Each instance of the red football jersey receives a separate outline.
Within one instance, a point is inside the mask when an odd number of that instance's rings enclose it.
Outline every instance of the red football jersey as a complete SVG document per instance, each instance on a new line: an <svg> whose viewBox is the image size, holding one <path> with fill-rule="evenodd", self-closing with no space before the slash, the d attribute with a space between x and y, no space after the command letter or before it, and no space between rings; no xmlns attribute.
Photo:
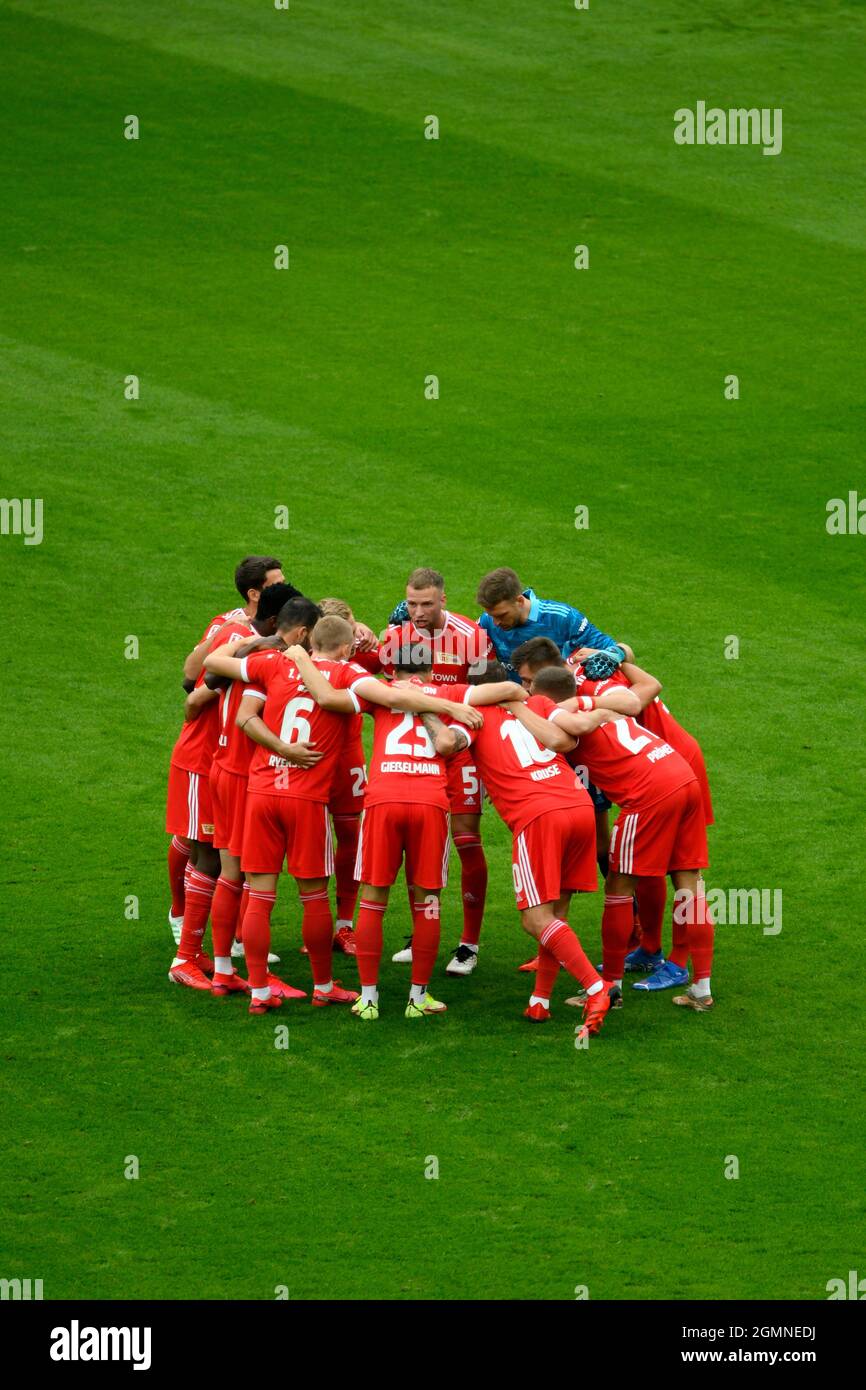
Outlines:
<svg viewBox="0 0 866 1390"><path fill-rule="evenodd" d="M432 677L434 684L454 685L466 683L470 669L485 660L495 660L495 652L488 636L477 623L463 616L446 611L444 627L434 634L418 628L410 620L388 628L379 649L381 668L387 676L393 675L393 656L399 648L420 643L433 644L433 666Z"/></svg>
<svg viewBox="0 0 866 1390"><path fill-rule="evenodd" d="M464 729L471 742L473 756L487 791L497 811L514 835L518 835L535 818L549 810L592 806L586 788L575 780L574 774L563 756L543 747L512 713L500 706L482 706L484 726L477 730ZM544 715L555 705L544 696L532 696L527 703L529 709ZM465 700L469 686L449 687L447 699Z"/></svg>
<svg viewBox="0 0 866 1390"><path fill-rule="evenodd" d="M240 681L233 681L228 687L220 690L217 708L218 740L213 762L232 774L247 774L254 745L235 722L242 698L248 688ZM234 641L242 637L246 638L259 635L248 621L232 621L221 644Z"/></svg>
<svg viewBox="0 0 866 1390"><path fill-rule="evenodd" d="M367 701L356 694L361 710L372 715L374 720L373 748L364 798L365 808L388 802L417 802L438 806L447 811L449 804L445 759L438 755L419 715L390 709ZM433 684L426 685L414 678L412 682L426 693L443 698L452 698L450 691Z"/></svg>
<svg viewBox="0 0 866 1390"><path fill-rule="evenodd" d="M641 725L669 743L673 749L691 765L697 759L702 758L699 742L679 724L658 695L635 717ZM577 693L598 696L615 686L630 686L627 678L619 671L611 677L600 681L592 681L584 676L575 675Z"/></svg>
<svg viewBox="0 0 866 1390"><path fill-rule="evenodd" d="M171 762L189 772L207 776L217 751L220 729L218 704L216 700L205 705L195 720L185 722L172 753ZM239 620L219 614L209 625L200 641L205 641L212 637L227 623L232 623L213 650L240 635L248 636L255 631L245 621L242 610L236 610L241 616ZM206 672L202 670L196 682L196 689L204 683Z"/></svg>
<svg viewBox="0 0 866 1390"><path fill-rule="evenodd" d="M308 692L297 669L284 652L272 650L252 654L243 661L242 678L247 686L266 694L261 716L266 726L285 743L312 742L324 756L312 767L298 767L257 743L250 762L248 788L252 792L267 792L324 802L328 801L337 760L344 746L347 716L320 707ZM346 689L368 673L352 663L316 658L315 664L337 689Z"/></svg>
<svg viewBox="0 0 866 1390"><path fill-rule="evenodd" d="M688 763L663 739L643 728L632 716L621 716L578 738L576 748L567 754L568 762L577 769L584 768L589 780L604 792L609 799L621 808L643 807L661 799L696 778ZM548 718L556 708L555 703L541 696Z"/></svg>

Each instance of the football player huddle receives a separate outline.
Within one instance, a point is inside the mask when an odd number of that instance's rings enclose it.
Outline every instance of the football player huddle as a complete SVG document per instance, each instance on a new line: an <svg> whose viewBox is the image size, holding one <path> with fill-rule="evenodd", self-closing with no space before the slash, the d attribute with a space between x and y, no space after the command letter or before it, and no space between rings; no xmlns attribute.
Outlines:
<svg viewBox="0 0 866 1390"><path fill-rule="evenodd" d="M431 568L415 569L385 631L378 637L342 598L312 600L286 581L277 558L251 555L234 573L241 606L215 616L184 663L185 719L170 761L166 821L174 955L168 979L219 998L242 994L252 1014L266 1014L292 999L309 999L312 1007L345 1004L360 1021L378 1020L383 928L391 889L403 867L412 921L412 936L393 957L412 971L405 1017L418 1020L447 1012L429 990L440 944L440 902L453 846L460 862L463 932L444 973L462 977L476 969L489 879L480 826L485 795L511 832L513 885L521 926L534 941L534 956L519 968L535 977L525 1017L534 1023L551 1019L550 1000L561 968L581 986L567 1002L582 1009L581 1034L596 1035L610 1009L622 1007L624 974L638 974L635 990L681 989L672 1002L699 1013L714 1008L710 985L714 930L702 879L713 807L701 748L660 700L661 683L637 665L630 646L603 633L570 604L541 599L508 567L489 572L477 585L478 621L448 610L443 575ZM311 995L274 972L270 920L283 867L298 885L303 945L312 977ZM601 965L592 965L568 919L573 894L596 892L602 880ZM334 952L355 958L360 989L348 989L332 977ZM661 946L669 877L674 890L671 951ZM364 716L372 721L372 751L368 767L362 737ZM213 956L203 949L209 919Z"/></svg>

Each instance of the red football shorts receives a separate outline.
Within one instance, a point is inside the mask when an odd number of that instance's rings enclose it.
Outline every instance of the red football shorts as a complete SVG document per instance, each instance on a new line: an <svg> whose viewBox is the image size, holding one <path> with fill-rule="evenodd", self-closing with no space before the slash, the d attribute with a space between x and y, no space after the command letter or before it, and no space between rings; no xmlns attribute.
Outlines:
<svg viewBox="0 0 866 1390"><path fill-rule="evenodd" d="M359 757L340 763L334 777L330 794L329 809L332 816L347 816L360 815L364 805L364 790L366 779L366 770L362 749Z"/></svg>
<svg viewBox="0 0 866 1390"><path fill-rule="evenodd" d="M405 855L405 873L407 884L430 890L443 888L447 882L448 860L450 845L448 813L439 807L418 803L401 803L395 802L376 805L365 811L361 826L355 870L356 881L383 888L394 883Z"/></svg>
<svg viewBox="0 0 866 1390"><path fill-rule="evenodd" d="M451 815L463 814L472 815L481 814L483 807L483 787L469 748L449 759L446 765L447 771L447 785Z"/></svg>
<svg viewBox="0 0 866 1390"><path fill-rule="evenodd" d="M704 804L699 782L694 780L645 808L639 807L621 811L612 830L609 851L609 866L611 870L637 876L662 876L674 870L707 868L708 855Z"/></svg>
<svg viewBox="0 0 866 1390"><path fill-rule="evenodd" d="M214 823L213 843L215 848L225 850L238 858L242 852L248 778L246 773L238 774L230 772L215 764L211 768L210 781Z"/></svg>
<svg viewBox="0 0 866 1390"><path fill-rule="evenodd" d="M714 823L714 816L709 783L706 768L702 752L699 747L692 756L686 759L698 780L700 788L704 810L705 825L709 826Z"/></svg>
<svg viewBox="0 0 866 1390"><path fill-rule="evenodd" d="M334 855L330 821L327 804L289 795L248 791L243 833L242 868L245 873L280 873L285 858L288 873L298 879L326 878L334 872Z"/></svg>
<svg viewBox="0 0 866 1390"><path fill-rule="evenodd" d="M512 870L517 907L521 912L527 908L557 901L564 893L596 891L598 884L596 853L596 821L593 807L588 804L571 808L561 808L545 812L535 818L513 839L512 856Z"/></svg>
<svg viewBox="0 0 866 1390"><path fill-rule="evenodd" d="M207 776L190 772L171 763L169 770L166 816L166 830L168 834L207 843L212 843L214 826L210 784Z"/></svg>

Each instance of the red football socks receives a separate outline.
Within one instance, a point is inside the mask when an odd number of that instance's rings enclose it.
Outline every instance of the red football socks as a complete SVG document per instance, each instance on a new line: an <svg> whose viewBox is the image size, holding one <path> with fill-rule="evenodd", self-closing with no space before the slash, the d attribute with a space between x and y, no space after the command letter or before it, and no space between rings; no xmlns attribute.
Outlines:
<svg viewBox="0 0 866 1390"><path fill-rule="evenodd" d="M324 888L316 892L299 894L302 907L302 934L304 944L308 951L314 986L328 985L332 979L332 948L334 927L328 891Z"/></svg>
<svg viewBox="0 0 866 1390"><path fill-rule="evenodd" d="M245 879L242 886L242 892L236 928L236 940L242 943L243 937L243 926L246 912L249 902L249 897L250 889L249 882Z"/></svg>
<svg viewBox="0 0 866 1390"><path fill-rule="evenodd" d="M605 895L602 923L602 945L603 977L606 982L618 981L622 979L625 959L633 926L633 901L631 896L619 895Z"/></svg>
<svg viewBox="0 0 866 1390"><path fill-rule="evenodd" d="M540 947L544 948L562 967L587 989L598 982L600 977L586 955L576 934L563 920L554 918L538 937ZM543 998L550 996L540 990L536 979L536 995Z"/></svg>
<svg viewBox="0 0 866 1390"><path fill-rule="evenodd" d="M386 904L373 902L361 898L355 931L356 961L360 983L364 987L376 987L383 948L383 920Z"/></svg>
<svg viewBox="0 0 866 1390"><path fill-rule="evenodd" d="M550 998L560 967L559 961L546 947L539 945L535 987L533 992L536 997L544 999Z"/></svg>
<svg viewBox="0 0 866 1390"><path fill-rule="evenodd" d="M188 865L186 873L186 883L184 915L180 943L177 949L177 957L181 960L191 960L201 953L205 931L217 880Z"/></svg>
<svg viewBox="0 0 866 1390"><path fill-rule="evenodd" d="M478 945L484 912L488 879L487 864L481 839L478 834L467 833L455 835L453 841L461 862L461 887L463 907L463 928L461 944Z"/></svg>
<svg viewBox="0 0 866 1390"><path fill-rule="evenodd" d="M355 866L360 828L360 816L341 816L334 819L336 838L335 863L336 897L336 915L338 920L351 922L355 913L359 888L359 884L355 877Z"/></svg>
<svg viewBox="0 0 866 1390"><path fill-rule="evenodd" d="M432 974L440 942L440 906L438 897L431 894L423 902L413 902L412 979L412 985L426 987Z"/></svg>
<svg viewBox="0 0 866 1390"><path fill-rule="evenodd" d="M183 915L185 902L184 881L184 875L189 860L190 850L188 845L175 835L170 842L168 852L168 873L172 904L172 916L179 917Z"/></svg>
<svg viewBox="0 0 866 1390"><path fill-rule="evenodd" d="M249 985L253 989L265 989L268 984L268 959L271 935L270 918L276 899L276 893L249 889L249 901L244 919L243 938Z"/></svg>
<svg viewBox="0 0 866 1390"><path fill-rule="evenodd" d="M214 956L229 958L234 941L242 894L242 885L240 880L232 880L221 876L217 881L211 905L211 916Z"/></svg>
<svg viewBox="0 0 866 1390"><path fill-rule="evenodd" d="M654 954L661 950L663 925L667 894L667 879L663 876L639 877L636 882L636 892L641 928L641 947L650 954Z"/></svg>
<svg viewBox="0 0 866 1390"><path fill-rule="evenodd" d="M694 921L690 924L689 934L694 982L710 978L712 971L714 944L714 920L704 892L699 890L696 896L694 906Z"/></svg>

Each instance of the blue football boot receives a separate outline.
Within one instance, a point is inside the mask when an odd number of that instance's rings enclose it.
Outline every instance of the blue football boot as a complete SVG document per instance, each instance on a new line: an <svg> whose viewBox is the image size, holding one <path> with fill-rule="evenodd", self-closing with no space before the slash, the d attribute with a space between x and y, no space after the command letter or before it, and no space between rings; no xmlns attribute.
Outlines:
<svg viewBox="0 0 866 1390"><path fill-rule="evenodd" d="M670 960L665 960L644 980L634 983L632 987L637 990L646 991L658 991L687 984L689 978L687 970L674 964Z"/></svg>
<svg viewBox="0 0 866 1390"><path fill-rule="evenodd" d="M649 953L640 946L626 954L624 968L627 973L651 973L666 961L661 950L655 953Z"/></svg>

